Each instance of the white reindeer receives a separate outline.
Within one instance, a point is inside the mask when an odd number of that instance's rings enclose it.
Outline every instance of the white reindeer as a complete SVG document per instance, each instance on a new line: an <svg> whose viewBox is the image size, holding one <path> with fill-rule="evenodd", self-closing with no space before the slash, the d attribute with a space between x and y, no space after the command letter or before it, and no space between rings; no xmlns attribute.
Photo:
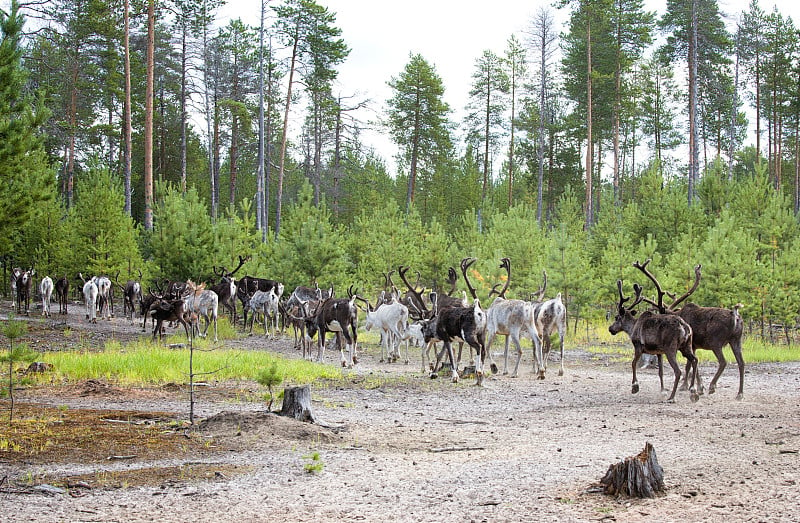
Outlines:
<svg viewBox="0 0 800 523"><path fill-rule="evenodd" d="M378 329L382 332L381 355L381 361L397 361L399 357L399 345L402 340L407 340L408 336L406 332L409 312L407 307L398 301L393 301L389 303L384 303L375 309L367 302L368 308L364 325L366 330ZM408 343L406 343L406 356L405 363L409 364Z"/></svg>
<svg viewBox="0 0 800 523"><path fill-rule="evenodd" d="M86 319L91 321L91 323L97 323L97 313L98 289L94 279L90 279L84 282L83 293L85 301L86 311Z"/></svg>
<svg viewBox="0 0 800 523"><path fill-rule="evenodd" d="M95 276L93 278L98 290L98 300L99 314L102 319L104 310L106 319L110 321L112 316L112 305L111 300L112 284L110 279L105 276Z"/></svg>
<svg viewBox="0 0 800 523"><path fill-rule="evenodd" d="M187 312L196 314L198 318L201 317L205 320L205 327L199 337L206 337L210 323L213 322L214 328L214 341L218 342L218 331L217 327L218 311L218 295L213 291L205 289L203 285L198 286L191 281L187 281L187 291L190 293L184 297L185 307ZM199 319L193 322L193 329L196 327L199 333Z"/></svg>
<svg viewBox="0 0 800 523"><path fill-rule="evenodd" d="M245 310L253 311L250 323L250 332L252 333L253 326L257 314L260 313L264 315L264 328L265 334L270 334L268 327L271 323L273 327L273 333L277 332L278 303L279 299L275 286L270 291L256 291L250 298L245 306Z"/></svg>
<svg viewBox="0 0 800 523"><path fill-rule="evenodd" d="M522 354L520 338L525 335L532 340L534 352L534 370L537 374L537 379L545 379L545 365L543 361L542 345L536 323L535 308L533 304L523 300L504 298L511 280L510 258L503 258L500 267L507 270L507 278L502 290L496 292L496 285L492 292L499 294L487 312L487 324L486 345L489 349L496 335L506 335L503 374L508 374L508 359L509 343L513 342L516 348L517 358L511 377L516 377ZM490 359L493 365L493 359L489 350Z"/></svg>
<svg viewBox="0 0 800 523"><path fill-rule="evenodd" d="M51 298L54 286L53 281L49 276L45 276L40 283L40 292L42 299L42 315L49 318L50 316L50 306Z"/></svg>
<svg viewBox="0 0 800 523"><path fill-rule="evenodd" d="M561 297L561 293L558 293L556 297L542 302L533 302L534 312L536 320L536 328L541 335L543 340L543 368L539 370L543 373L546 371L547 363L551 347L551 336L557 331L559 335L560 357L560 365L559 376L564 375L564 340L566 329L566 308L563 303Z"/></svg>

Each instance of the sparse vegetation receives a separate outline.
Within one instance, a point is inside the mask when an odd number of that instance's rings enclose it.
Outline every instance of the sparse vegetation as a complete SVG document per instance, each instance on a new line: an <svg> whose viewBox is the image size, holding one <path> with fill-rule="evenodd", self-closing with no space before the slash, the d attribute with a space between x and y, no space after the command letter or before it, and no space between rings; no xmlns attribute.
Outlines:
<svg viewBox="0 0 800 523"><path fill-rule="evenodd" d="M14 385L14 374L13 369L15 363L35 359L35 353L28 348L26 344L19 344L15 347L14 342L26 334L28 330L27 322L16 320L11 316L0 326L0 331L9 341L9 347L7 352L0 357L0 363L7 363L8 367L8 371L7 394L10 400L9 407L9 423L13 419L14 409L14 397L13 393Z"/></svg>
<svg viewBox="0 0 800 523"><path fill-rule="evenodd" d="M307 473L312 474L320 473L324 468L324 463L321 458L319 452L315 451L310 454L303 456L304 459L308 460L304 465L304 469Z"/></svg>

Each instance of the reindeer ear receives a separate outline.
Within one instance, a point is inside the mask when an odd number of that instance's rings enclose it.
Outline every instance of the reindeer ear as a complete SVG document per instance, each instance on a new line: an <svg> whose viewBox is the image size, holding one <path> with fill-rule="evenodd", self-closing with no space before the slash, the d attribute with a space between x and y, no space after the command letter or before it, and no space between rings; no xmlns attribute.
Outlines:
<svg viewBox="0 0 800 523"><path fill-rule="evenodd" d="M633 310L632 312L631 310L631 315L635 317L637 313L637 311Z"/></svg>

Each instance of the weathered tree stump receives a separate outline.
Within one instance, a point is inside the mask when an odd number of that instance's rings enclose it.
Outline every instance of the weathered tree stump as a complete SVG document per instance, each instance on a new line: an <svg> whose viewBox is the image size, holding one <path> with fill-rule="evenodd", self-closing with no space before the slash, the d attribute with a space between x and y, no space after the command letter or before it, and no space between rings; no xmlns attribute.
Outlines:
<svg viewBox="0 0 800 523"><path fill-rule="evenodd" d="M311 400L310 385L295 387L286 387L284 390L284 395L282 407L279 415L290 417L305 422L317 423L311 407Z"/></svg>
<svg viewBox="0 0 800 523"><path fill-rule="evenodd" d="M619 463L610 465L605 475L600 481L604 488L604 494L619 496L624 495L632 497L654 497L656 493L664 491L663 468L658 464L655 450L648 441L643 451L636 456L630 457Z"/></svg>

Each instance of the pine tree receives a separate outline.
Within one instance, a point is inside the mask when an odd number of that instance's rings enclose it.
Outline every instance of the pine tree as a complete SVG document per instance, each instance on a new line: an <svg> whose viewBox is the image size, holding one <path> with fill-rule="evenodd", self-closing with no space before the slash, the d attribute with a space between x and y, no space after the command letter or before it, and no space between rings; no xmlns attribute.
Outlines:
<svg viewBox="0 0 800 523"><path fill-rule="evenodd" d="M132 219L124 210L124 192L117 179L112 177L109 170L94 159L85 175L76 185L76 195L75 204L67 217L67 227L74 234L70 253L69 274L83 273L85 277L96 275L106 275L113 276L120 272L127 274L138 269L144 270L144 264L138 247L139 232Z"/></svg>
<svg viewBox="0 0 800 523"><path fill-rule="evenodd" d="M179 189L172 186L160 187L158 199L154 214L154 230L149 237L149 249L158 273L167 279L205 281L212 277L212 268L218 260L224 259L218 252L219 246L206 203L201 200L196 189L191 188L183 195Z"/></svg>
<svg viewBox="0 0 800 523"><path fill-rule="evenodd" d="M449 105L443 100L444 86L434 67L418 54L411 54L409 62L398 77L394 77L388 82L394 93L389 101L388 124L391 137L400 148L402 161L409 168L405 211L409 213L419 186L424 190L426 179L430 179L435 171L437 163L451 151L451 141L447 117L450 111Z"/></svg>
<svg viewBox="0 0 800 523"><path fill-rule="evenodd" d="M28 75L22 64L21 36L24 24L17 1L13 0L8 15L0 11L0 29L2 33L0 44L0 181L0 237L6 239L0 243L0 256L7 256L12 252L13 242L7 240L18 237L17 231L28 222L37 206L53 199L53 176L50 170L39 131L48 114L43 105L27 88L26 83ZM35 260L29 259L23 262L31 265Z"/></svg>

